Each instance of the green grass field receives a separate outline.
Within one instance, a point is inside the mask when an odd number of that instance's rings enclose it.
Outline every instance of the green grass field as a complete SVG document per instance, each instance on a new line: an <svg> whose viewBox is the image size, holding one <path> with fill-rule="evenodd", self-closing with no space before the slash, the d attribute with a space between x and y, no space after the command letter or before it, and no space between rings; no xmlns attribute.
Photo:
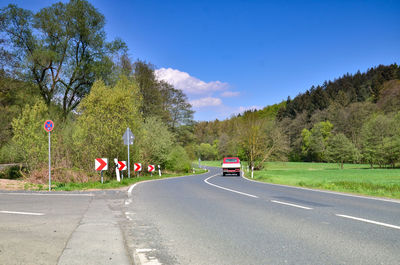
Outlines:
<svg viewBox="0 0 400 265"><path fill-rule="evenodd" d="M314 163L292 162L267 162L263 170L254 172L254 179L260 181L272 183L313 188L361 194L374 196L394 198L400 199L400 169L378 168L370 169L370 165L350 164L345 164L342 171L337 164L331 163ZM217 166L221 166L221 161L203 161L201 165ZM250 177L250 172L245 172L246 177Z"/></svg>

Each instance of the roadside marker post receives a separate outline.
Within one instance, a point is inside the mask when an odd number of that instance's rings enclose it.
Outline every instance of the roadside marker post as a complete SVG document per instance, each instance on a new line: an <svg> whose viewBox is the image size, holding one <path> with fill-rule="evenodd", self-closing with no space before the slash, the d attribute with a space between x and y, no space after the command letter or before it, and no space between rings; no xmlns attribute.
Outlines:
<svg viewBox="0 0 400 265"><path fill-rule="evenodd" d="M253 175L254 171L254 166L252 166L251 170L252 168L251 175L252 180L254 177Z"/></svg>
<svg viewBox="0 0 400 265"><path fill-rule="evenodd" d="M161 173L160 165L158 165L159 176L161 177L162 174Z"/></svg>
<svg viewBox="0 0 400 265"><path fill-rule="evenodd" d="M201 168L201 161L200 156L198 161L199 163L199 168Z"/></svg>
<svg viewBox="0 0 400 265"><path fill-rule="evenodd" d="M128 153L128 178L130 178L130 145L133 145L134 139L135 137L132 132L128 127L123 136L124 145L127 145Z"/></svg>
<svg viewBox="0 0 400 265"><path fill-rule="evenodd" d="M115 169L117 180L119 182L121 181L120 177L120 173L118 160L119 159L115 158L114 157Z"/></svg>
<svg viewBox="0 0 400 265"><path fill-rule="evenodd" d="M54 128L54 124L53 121L49 120L46 120L44 124L44 128L48 133L48 142L49 164L49 191L51 191L51 133L50 133L53 129Z"/></svg>
<svg viewBox="0 0 400 265"><path fill-rule="evenodd" d="M97 171L101 171L101 182L103 185L103 172L104 170L108 170L108 159L106 158L96 158L95 161L95 170Z"/></svg>

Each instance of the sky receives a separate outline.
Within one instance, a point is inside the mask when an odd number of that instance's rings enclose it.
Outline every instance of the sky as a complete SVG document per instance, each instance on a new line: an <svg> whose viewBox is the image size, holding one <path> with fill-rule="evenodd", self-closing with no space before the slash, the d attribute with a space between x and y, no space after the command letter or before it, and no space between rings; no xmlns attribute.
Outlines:
<svg viewBox="0 0 400 265"><path fill-rule="evenodd" d="M129 48L129 56L134 61L138 59L147 61L155 65L157 78L167 81L185 92L195 111L194 120L222 120L249 109L260 109L268 105L275 104L304 92L313 85L320 85L326 80L333 80L347 73L355 73L382 64L400 63L400 1L381 0L375 1L308 1L206 0L202 1L166 0L155 1L151 0L89 0L106 18L105 30L109 41L119 37L126 42ZM20 7L35 11L59 1L42 0L16 1L0 0L0 8L14 2Z"/></svg>

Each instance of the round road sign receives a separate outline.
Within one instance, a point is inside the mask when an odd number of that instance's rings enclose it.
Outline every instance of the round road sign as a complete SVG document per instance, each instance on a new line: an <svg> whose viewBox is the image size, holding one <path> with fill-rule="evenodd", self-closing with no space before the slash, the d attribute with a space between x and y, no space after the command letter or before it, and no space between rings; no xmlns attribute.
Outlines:
<svg viewBox="0 0 400 265"><path fill-rule="evenodd" d="M44 124L44 129L48 132L52 131L54 127L54 125L53 121L49 120L47 120Z"/></svg>

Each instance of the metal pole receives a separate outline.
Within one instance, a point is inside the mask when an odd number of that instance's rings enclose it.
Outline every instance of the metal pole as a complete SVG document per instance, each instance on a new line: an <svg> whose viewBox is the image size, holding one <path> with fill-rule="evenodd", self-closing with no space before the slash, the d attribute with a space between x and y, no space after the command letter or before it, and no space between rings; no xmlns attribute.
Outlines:
<svg viewBox="0 0 400 265"><path fill-rule="evenodd" d="M130 141L129 136L128 134L128 140L127 138L128 142L128 178L130 178L130 144L129 139Z"/></svg>
<svg viewBox="0 0 400 265"><path fill-rule="evenodd" d="M49 130L48 137L49 135L48 139L49 153L49 191L51 191L51 141L50 132Z"/></svg>

